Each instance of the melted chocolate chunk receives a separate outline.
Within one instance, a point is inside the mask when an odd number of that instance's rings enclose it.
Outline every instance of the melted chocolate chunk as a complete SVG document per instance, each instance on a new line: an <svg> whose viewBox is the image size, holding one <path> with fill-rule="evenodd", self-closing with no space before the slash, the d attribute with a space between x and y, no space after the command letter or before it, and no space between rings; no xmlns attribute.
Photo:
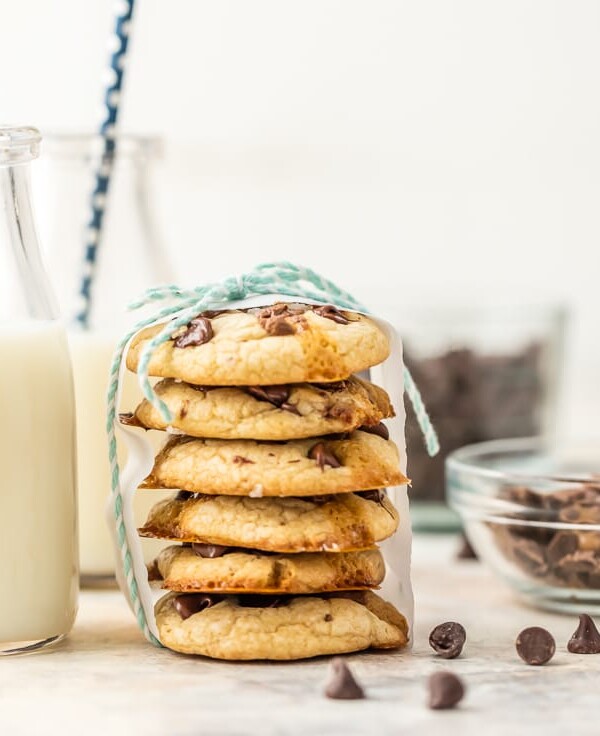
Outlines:
<svg viewBox="0 0 600 736"><path fill-rule="evenodd" d="M258 608L275 608L282 607L288 604L292 596L286 595L277 596L258 594L245 594L238 597L238 602L240 606Z"/></svg>
<svg viewBox="0 0 600 736"><path fill-rule="evenodd" d="M449 672L437 672L430 676L428 683L429 691L429 708L434 709L447 709L454 708L461 701L464 696L465 690L464 684L460 678L454 674Z"/></svg>
<svg viewBox="0 0 600 736"><path fill-rule="evenodd" d="M429 638L429 644L439 656L445 659L453 659L459 656L464 646L466 639L466 633L464 627L460 624L456 622L446 622L435 627L431 632Z"/></svg>
<svg viewBox="0 0 600 736"><path fill-rule="evenodd" d="M324 472L325 467L328 466L334 468L338 468L342 466L342 464L335 455L333 451L323 442L319 442L309 449L308 456L309 458L315 460Z"/></svg>
<svg viewBox="0 0 600 736"><path fill-rule="evenodd" d="M553 657L556 649L555 641L552 635L548 631L541 627L532 627L522 630L516 641L516 649L518 654L526 664L537 666L545 664Z"/></svg>
<svg viewBox="0 0 600 736"><path fill-rule="evenodd" d="M174 606L181 617L184 620L195 614L211 607L224 600L224 596L204 594L182 594L174 597Z"/></svg>
<svg viewBox="0 0 600 736"><path fill-rule="evenodd" d="M313 308L314 313L320 316L331 320L339 324L349 324L350 320L346 318L342 312L333 305L326 305Z"/></svg>
<svg viewBox="0 0 600 736"><path fill-rule="evenodd" d="M234 548L226 546L201 543L192 543L191 546L192 551L199 557L212 559L220 557L234 550Z"/></svg>
<svg viewBox="0 0 600 736"><path fill-rule="evenodd" d="M184 348L192 346L199 346L208 342L212 339L214 333L210 321L204 317L198 316L190 322L186 331L174 340L175 347L180 348Z"/></svg>
<svg viewBox="0 0 600 736"><path fill-rule="evenodd" d="M267 333L273 336L282 336L291 335L296 333L296 327L302 328L304 321L302 315L307 311L308 307L304 305L300 305L284 303L276 303L274 305L257 309L253 309L247 310L251 313L256 314L260 324Z"/></svg>
<svg viewBox="0 0 600 736"><path fill-rule="evenodd" d="M289 387L285 385L275 385L271 386L247 386L245 390L258 400L266 401L274 405L279 407L289 399L290 391Z"/></svg>
<svg viewBox="0 0 600 736"><path fill-rule="evenodd" d="M361 426L357 429L364 432L376 435L386 440L389 440L389 431L383 422L379 422L378 424L370 426L366 425Z"/></svg>
<svg viewBox="0 0 600 736"><path fill-rule="evenodd" d="M330 664L330 677L328 682L325 687L325 696L332 699L362 699L366 697L363 688L359 685L346 663L339 657L335 657Z"/></svg>
<svg viewBox="0 0 600 736"><path fill-rule="evenodd" d="M579 625L569 641L567 647L569 652L580 654L596 654L600 653L600 634L592 618L586 614L579 615Z"/></svg>

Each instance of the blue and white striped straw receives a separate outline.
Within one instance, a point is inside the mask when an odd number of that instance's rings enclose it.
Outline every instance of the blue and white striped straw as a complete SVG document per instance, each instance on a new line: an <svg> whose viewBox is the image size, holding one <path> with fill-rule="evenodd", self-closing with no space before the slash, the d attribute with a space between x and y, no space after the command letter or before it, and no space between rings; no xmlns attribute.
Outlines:
<svg viewBox="0 0 600 736"><path fill-rule="evenodd" d="M104 101L105 113L99 131L102 147L98 157L90 203L90 216L86 230L80 294L81 304L75 320L85 329L89 327L92 299L92 292L97 262L97 255L101 240L103 223L111 176L114 164L116 144L115 140L121 94L123 83L131 22L134 6L134 0L117 0L114 34L111 38L111 55Z"/></svg>

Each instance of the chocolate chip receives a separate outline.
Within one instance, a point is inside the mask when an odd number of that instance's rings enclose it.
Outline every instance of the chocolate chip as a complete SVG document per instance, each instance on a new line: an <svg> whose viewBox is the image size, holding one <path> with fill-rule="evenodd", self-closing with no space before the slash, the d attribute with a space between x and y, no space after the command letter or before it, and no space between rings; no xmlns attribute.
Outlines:
<svg viewBox="0 0 600 736"><path fill-rule="evenodd" d="M324 391L329 392L338 392L347 388L348 382L349 381L343 380L326 383L319 382L310 384L312 386Z"/></svg>
<svg viewBox="0 0 600 736"><path fill-rule="evenodd" d="M289 399L290 391L289 387L284 385L276 385L272 386L250 386L246 387L246 391L255 398L259 400L266 401L278 407Z"/></svg>
<svg viewBox="0 0 600 736"><path fill-rule="evenodd" d="M330 675L329 680L325 687L325 696L332 699L362 699L366 697L363 689L358 683L347 665L339 656L330 661Z"/></svg>
<svg viewBox="0 0 600 736"><path fill-rule="evenodd" d="M464 628L460 623L454 622L446 622L435 627L431 632L429 638L429 644L439 656L445 659L453 659L459 656L462 650L466 640L466 632Z"/></svg>
<svg viewBox="0 0 600 736"><path fill-rule="evenodd" d="M372 434L376 435L386 440L389 440L389 431L385 425L381 422L377 424L370 426L365 425L358 428L361 431Z"/></svg>
<svg viewBox="0 0 600 736"><path fill-rule="evenodd" d="M201 543L192 543L191 547L194 553L199 557L212 559L220 557L231 551L233 548L226 546Z"/></svg>
<svg viewBox="0 0 600 736"><path fill-rule="evenodd" d="M212 319L221 315L227 312L227 310L206 310L202 312L199 316L205 317L207 319Z"/></svg>
<svg viewBox="0 0 600 736"><path fill-rule="evenodd" d="M220 602L224 599L223 596L203 594L183 594L175 597L174 602L174 606L181 617L184 620L197 613L207 609Z"/></svg>
<svg viewBox="0 0 600 736"><path fill-rule="evenodd" d="M308 307L301 305L297 305L285 303L277 303L271 306L262 308L255 310L249 310L250 313L256 314L260 324L267 333L273 336L282 336L295 334L297 327L302 328L304 324L304 319L302 315L305 313Z"/></svg>
<svg viewBox="0 0 600 736"><path fill-rule="evenodd" d="M429 698L428 704L430 709L449 709L453 708L464 698L465 688L461 679L453 673L443 671L432 674L428 680Z"/></svg>
<svg viewBox="0 0 600 736"><path fill-rule="evenodd" d="M568 643L567 648L569 652L580 654L596 654L600 653L600 634L592 618L586 614L579 615L579 624Z"/></svg>
<svg viewBox="0 0 600 736"><path fill-rule="evenodd" d="M556 648L555 641L552 635L546 629L539 627L530 627L521 631L516 640L516 649L518 654L525 663L536 666L546 664L554 656Z"/></svg>
<svg viewBox="0 0 600 736"><path fill-rule="evenodd" d="M193 492L189 492L184 490L180 490L176 495L174 500L179 501L185 501L191 498L195 495Z"/></svg>
<svg viewBox="0 0 600 736"><path fill-rule="evenodd" d="M333 620L333 616L329 613L327 613L326 615L325 613L324 620L326 622L330 622Z"/></svg>
<svg viewBox="0 0 600 736"><path fill-rule="evenodd" d="M340 324L349 324L350 320L346 318L342 312L333 305L326 305L322 306L313 308L314 313L324 318L326 318Z"/></svg>
<svg viewBox="0 0 600 736"><path fill-rule="evenodd" d="M309 458L315 460L324 472L325 467L328 466L334 468L338 468L342 466L342 464L338 459L330 448L328 448L324 442L319 442L309 449L308 456Z"/></svg>
<svg viewBox="0 0 600 736"><path fill-rule="evenodd" d="M199 346L208 342L212 339L214 333L210 321L203 317L197 317L190 322L186 331L174 340L175 347L180 348L185 348L191 346Z"/></svg>
<svg viewBox="0 0 600 736"><path fill-rule="evenodd" d="M456 554L457 559L464 560L478 560L477 554L471 545L466 535L462 532L460 540L460 546Z"/></svg>
<svg viewBox="0 0 600 736"><path fill-rule="evenodd" d="M232 460L233 463L242 465L245 464L256 464L251 460L243 456L239 455L235 455Z"/></svg>

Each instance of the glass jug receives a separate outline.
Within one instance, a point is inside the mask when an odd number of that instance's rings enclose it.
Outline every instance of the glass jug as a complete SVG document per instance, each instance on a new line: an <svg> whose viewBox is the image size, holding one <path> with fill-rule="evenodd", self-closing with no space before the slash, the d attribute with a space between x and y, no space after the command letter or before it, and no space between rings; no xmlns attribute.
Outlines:
<svg viewBox="0 0 600 736"><path fill-rule="evenodd" d="M158 140L131 136L118 136L96 273L93 283L89 330L83 331L75 325L74 318L79 310L79 291L82 275L85 228L90 214L89 201L93 174L101 142L97 137L84 135L51 135L44 139L43 155L34 185L41 215L40 219L50 272L64 314L70 318L69 341L73 363L77 416L80 552L82 583L96 585L113 581L115 562L113 548L105 518L105 507L110 488L110 480L105 427L105 401L109 367L114 348L130 319L126 313L127 304L150 286L172 280L154 218L150 184L153 165L160 150ZM135 377L128 373L123 386L122 410L133 410L140 396ZM136 513L143 524L147 508L160 499L156 494L140 493L136 505ZM120 446L120 463L125 463L125 453ZM148 545L148 559L156 550Z"/></svg>
<svg viewBox="0 0 600 736"><path fill-rule="evenodd" d="M32 214L29 184L29 163L38 156L40 134L35 128L0 127L0 410L3 416L0 446L1 483L0 488L0 586L2 592L0 607L0 654L17 653L33 650L60 640L70 631L76 614L77 594L77 558L75 480L75 422L72 378L66 334L60 323L40 257Z"/></svg>

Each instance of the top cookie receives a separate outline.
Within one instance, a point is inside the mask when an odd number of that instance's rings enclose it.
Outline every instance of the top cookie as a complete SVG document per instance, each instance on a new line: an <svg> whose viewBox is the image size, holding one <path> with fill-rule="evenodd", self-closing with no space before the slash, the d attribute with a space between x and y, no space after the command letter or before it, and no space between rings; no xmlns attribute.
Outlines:
<svg viewBox="0 0 600 736"><path fill-rule="evenodd" d="M193 384L216 386L272 385L289 383L338 381L381 362L389 356L390 348L387 337L371 319L357 313L339 310L331 306L280 303L267 307L217 312L204 312L175 334L174 338L161 345L153 354L149 364L149 375L170 378L178 378ZM136 372L141 351L162 328L160 324L139 332L132 341L126 358L127 368Z"/></svg>

